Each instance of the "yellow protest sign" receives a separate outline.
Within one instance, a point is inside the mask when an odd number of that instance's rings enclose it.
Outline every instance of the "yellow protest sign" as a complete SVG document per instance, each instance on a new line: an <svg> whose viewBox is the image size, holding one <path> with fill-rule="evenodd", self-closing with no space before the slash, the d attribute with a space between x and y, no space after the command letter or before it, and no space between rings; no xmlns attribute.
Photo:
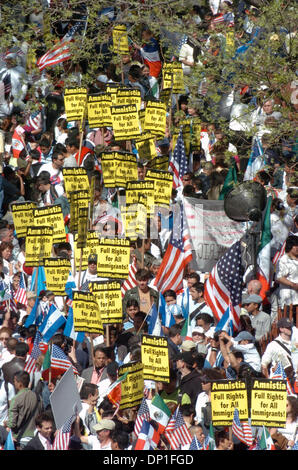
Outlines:
<svg viewBox="0 0 298 470"><path fill-rule="evenodd" d="M89 289L94 296L98 304L102 322L103 324L122 323L123 319L122 306L122 299L121 286L120 282L115 281L113 282L91 282L89 285Z"/></svg>
<svg viewBox="0 0 298 470"><path fill-rule="evenodd" d="M185 94L185 87L184 83L183 74L182 64L179 62L172 62L170 63L163 63L163 89L167 89L172 88L173 93L178 94Z"/></svg>
<svg viewBox="0 0 298 470"><path fill-rule="evenodd" d="M34 219L33 213L33 209L37 207L37 203L29 201L22 202L12 203L11 206L13 221L16 232L18 238L26 236L27 228L28 227L33 225Z"/></svg>
<svg viewBox="0 0 298 470"><path fill-rule="evenodd" d="M65 286L68 279L71 268L71 264L70 260L66 259L54 258L44 258L44 267L46 279L47 290L52 291L55 295L62 296L66 295L65 290Z"/></svg>
<svg viewBox="0 0 298 470"><path fill-rule="evenodd" d="M66 235L63 215L61 205L54 205L50 206L36 208L33 210L34 216L34 224L36 227L43 226L53 227L53 243L63 242L66 241Z"/></svg>
<svg viewBox="0 0 298 470"><path fill-rule="evenodd" d="M148 101L146 106L145 113L144 131L146 132L148 131L155 135L164 137L166 129L166 105L162 102Z"/></svg>
<svg viewBox="0 0 298 470"><path fill-rule="evenodd" d="M132 181L137 179L138 175L137 167L137 163L135 154L126 152L114 152L114 156L115 182L114 187L125 187L128 181Z"/></svg>
<svg viewBox="0 0 298 470"><path fill-rule="evenodd" d="M110 108L112 105L112 99L110 93L100 93L102 94L88 96L87 108L88 112L88 122L90 127L93 128L112 126L112 122Z"/></svg>
<svg viewBox="0 0 298 470"><path fill-rule="evenodd" d="M139 362L132 363L128 363L120 367L118 373L120 379L124 374L128 374L125 380L121 384L121 399L120 408L121 410L133 407L139 405L143 399L144 393L143 363Z"/></svg>
<svg viewBox="0 0 298 470"><path fill-rule="evenodd" d="M221 380L212 383L211 396L212 422L214 426L231 425L233 420L234 410L236 407L239 412L239 416L240 420L248 421L248 398L246 384L244 381L238 380Z"/></svg>
<svg viewBox="0 0 298 470"><path fill-rule="evenodd" d="M48 226L38 227L28 227L27 230L25 243L26 261L26 267L36 267L43 264L43 259L51 257L53 241L53 227Z"/></svg>
<svg viewBox="0 0 298 470"><path fill-rule="evenodd" d="M138 113L139 120L140 126L142 130L143 134L144 133L145 117L145 109L141 109Z"/></svg>
<svg viewBox="0 0 298 470"><path fill-rule="evenodd" d="M169 166L169 155L160 155L150 161L150 168L154 168L154 169L167 171Z"/></svg>
<svg viewBox="0 0 298 470"><path fill-rule="evenodd" d="M111 97L112 105L117 105L117 96L118 88L122 86L121 85L120 83L107 83L106 88L106 93Z"/></svg>
<svg viewBox="0 0 298 470"><path fill-rule="evenodd" d="M99 242L99 238L97 232L93 231L87 231L86 240L86 245L82 251L82 263L81 268L84 272L88 267L88 258L90 254L96 254L97 250L96 248ZM77 272L80 268L81 250L78 246L77 242L78 238L78 232L74 236L74 253L75 265Z"/></svg>
<svg viewBox="0 0 298 470"><path fill-rule="evenodd" d="M122 106L112 106L111 109L112 124L115 140L129 140L138 137L141 133L139 122L139 117L136 105L126 105Z"/></svg>
<svg viewBox="0 0 298 470"><path fill-rule="evenodd" d="M97 248L97 273L98 277L109 278L113 278L119 279L128 277L129 264L130 258L130 244L129 240L123 239L100 239Z"/></svg>
<svg viewBox="0 0 298 470"><path fill-rule="evenodd" d="M157 152L155 144L155 137L152 133L147 132L145 133L144 133L139 137L135 139L135 143L140 159L152 159L156 157L157 156Z"/></svg>
<svg viewBox="0 0 298 470"><path fill-rule="evenodd" d="M191 146L191 150L194 151L200 151L201 145L201 122L199 117L195 117L191 119L190 128Z"/></svg>
<svg viewBox="0 0 298 470"><path fill-rule="evenodd" d="M154 214L155 207L154 200L154 194L155 186L153 181L147 181L132 181L127 183L126 188L126 205L138 204L141 196L143 195L146 196L146 203L147 215L149 216Z"/></svg>
<svg viewBox="0 0 298 470"><path fill-rule="evenodd" d="M104 183L105 187L125 187L127 182L133 180L137 179L138 175L137 168L136 156L132 153L126 152L121 152L113 151L115 152L103 153L101 156L101 163Z"/></svg>
<svg viewBox="0 0 298 470"><path fill-rule="evenodd" d="M86 189L88 190L80 190L71 192L69 196L70 196L70 231L73 232L78 230L79 212L80 209L87 208L89 207L90 197L90 190Z"/></svg>
<svg viewBox="0 0 298 470"><path fill-rule="evenodd" d="M164 337L144 335L142 336L141 351L141 355L143 366L144 366L143 371L144 380L150 380L166 382L170 381L169 355L167 339Z"/></svg>
<svg viewBox="0 0 298 470"><path fill-rule="evenodd" d="M129 54L128 38L126 25L122 24L119 24L114 26L112 35L113 45L113 52L117 54Z"/></svg>
<svg viewBox="0 0 298 470"><path fill-rule="evenodd" d="M86 245L86 237L87 233L88 217L89 211L88 207L79 207L78 212L78 230L77 247L80 248L84 248Z"/></svg>
<svg viewBox="0 0 298 470"><path fill-rule="evenodd" d="M67 121L82 121L86 105L87 97L87 90L84 88L66 88L64 94L64 98L65 112L67 116Z"/></svg>
<svg viewBox="0 0 298 470"><path fill-rule="evenodd" d="M146 208L147 201L147 197L140 195L139 203L137 204L127 205L121 206L121 214L124 225L125 233L125 237L131 240L136 240L140 236L144 236L146 231L147 223L147 206Z"/></svg>
<svg viewBox="0 0 298 470"><path fill-rule="evenodd" d="M118 87L116 97L116 103L118 106L127 105L136 105L138 112L141 108L141 104L142 100L141 97L141 93L139 89L127 88L122 87Z"/></svg>
<svg viewBox="0 0 298 470"><path fill-rule="evenodd" d="M103 327L99 310L98 304L95 298L92 293L83 291L73 291L73 299L72 306L73 310L74 328L76 332L81 332L96 333L103 334Z"/></svg>
<svg viewBox="0 0 298 470"><path fill-rule="evenodd" d="M171 88L164 88L160 93L160 101L161 101L166 105L166 109L168 109L171 105L171 98L172 92Z"/></svg>
<svg viewBox="0 0 298 470"><path fill-rule="evenodd" d="M274 379L254 379L251 394L251 424L254 426L279 427L277 428L285 427L286 421L287 388L286 381Z"/></svg>
<svg viewBox="0 0 298 470"><path fill-rule="evenodd" d="M154 182L155 189L154 196L154 201L155 205L160 206L169 206L170 204L171 197L173 185L173 176L170 172L166 171L162 171L151 169L147 169L146 176L145 180L152 181Z"/></svg>
<svg viewBox="0 0 298 470"><path fill-rule="evenodd" d="M83 190L89 190L89 181L86 170L87 169L80 167L76 168L62 168L65 190L67 195L74 191Z"/></svg>

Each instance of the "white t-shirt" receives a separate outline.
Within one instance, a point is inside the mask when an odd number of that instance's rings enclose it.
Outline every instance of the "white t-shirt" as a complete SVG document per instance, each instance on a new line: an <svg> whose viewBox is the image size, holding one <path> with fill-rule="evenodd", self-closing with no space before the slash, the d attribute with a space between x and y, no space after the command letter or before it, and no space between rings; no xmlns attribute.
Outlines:
<svg viewBox="0 0 298 470"><path fill-rule="evenodd" d="M7 396L5 388L5 384L4 380L1 380L0 385L0 425L4 425L3 424L8 418L8 409ZM15 392L14 388L12 384L8 383L8 399L9 401L15 396Z"/></svg>
<svg viewBox="0 0 298 470"><path fill-rule="evenodd" d="M62 169L57 169L53 168L52 162L48 163L44 163L40 168L37 176L39 176L41 172L45 171L49 172L51 181L51 184L53 184L57 193L59 197L63 195L65 191L64 190L64 179L62 171Z"/></svg>
<svg viewBox="0 0 298 470"><path fill-rule="evenodd" d="M94 436L90 435L92 436L88 436L88 445L92 446L91 447L91 450L112 450L111 443L110 441L106 446L102 446L97 437L98 436Z"/></svg>

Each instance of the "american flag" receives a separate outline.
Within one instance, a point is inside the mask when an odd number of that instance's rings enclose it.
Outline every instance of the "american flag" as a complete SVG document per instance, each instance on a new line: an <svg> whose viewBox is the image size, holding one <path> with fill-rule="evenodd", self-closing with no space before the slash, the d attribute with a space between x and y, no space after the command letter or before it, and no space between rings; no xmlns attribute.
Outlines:
<svg viewBox="0 0 298 470"><path fill-rule="evenodd" d="M291 396L292 395L296 395L290 382L287 376L281 363L279 362L276 369L271 375L271 379L284 380L286 381L287 387L287 394Z"/></svg>
<svg viewBox="0 0 298 470"><path fill-rule="evenodd" d="M170 241L155 279L154 284L162 294L165 290L171 289L176 292L183 287L183 278L184 270L187 265L192 259L192 246L183 206L180 203L180 213L177 213L174 219L173 230Z"/></svg>
<svg viewBox="0 0 298 470"><path fill-rule="evenodd" d="M279 261L279 260L285 253L285 248L286 242L285 240L282 246L279 251L278 250L272 260L273 265L276 266L278 261Z"/></svg>
<svg viewBox="0 0 298 470"><path fill-rule="evenodd" d="M72 424L75 418L75 416L71 416L62 427L58 430L57 430L55 438L53 444L53 450L68 450L71 434L71 430Z"/></svg>
<svg viewBox="0 0 298 470"><path fill-rule="evenodd" d="M51 368L56 369L56 371L59 370L63 373L69 369L69 367L72 367L75 374L79 374L76 368L71 362L65 354L61 348L56 345L52 344L51 359Z"/></svg>
<svg viewBox="0 0 298 470"><path fill-rule="evenodd" d="M143 398L138 411L135 423L134 430L135 435L138 436L141 430L144 420L149 421L150 419L150 411L145 398Z"/></svg>
<svg viewBox="0 0 298 470"><path fill-rule="evenodd" d="M29 127L33 129L31 130L37 130L41 128L42 126L42 113L40 109L33 111L28 118L26 124Z"/></svg>
<svg viewBox="0 0 298 470"><path fill-rule="evenodd" d="M189 448L189 450L203 450L203 446L198 440L196 436L194 436Z"/></svg>
<svg viewBox="0 0 298 470"><path fill-rule="evenodd" d="M12 87L11 84L11 77L9 73L7 74L6 74L2 80L1 85L1 93L5 94L4 95L5 101L8 98L11 92Z"/></svg>
<svg viewBox="0 0 298 470"><path fill-rule="evenodd" d="M205 300L210 307L217 321L219 322L221 318L230 306L230 317L236 330L238 329L240 313L240 307L242 291L242 277L241 270L242 266L241 261L241 252L240 241L236 241L229 249L219 260L213 268L205 285Z"/></svg>
<svg viewBox="0 0 298 470"><path fill-rule="evenodd" d="M172 156L169 163L169 170L173 175L173 188L175 189L182 185L182 177L188 170L188 162L186 156L184 143L182 131L181 127L175 148Z"/></svg>
<svg viewBox="0 0 298 470"><path fill-rule="evenodd" d="M128 277L123 283L121 287L122 298L125 294L127 290L131 289L137 285L137 283L135 275L137 271L137 265L136 258L134 257L132 262L129 267L129 272Z"/></svg>
<svg viewBox="0 0 298 470"><path fill-rule="evenodd" d="M62 62L71 58L71 51L70 44L74 41L74 37L76 33L80 32L85 23L82 21L78 21L68 32L61 40L61 41L48 51L41 57L37 60L37 65L40 71L47 67L58 64Z"/></svg>
<svg viewBox="0 0 298 470"><path fill-rule="evenodd" d="M188 429L181 413L178 407L173 414L169 421L164 433L170 444L172 450L179 450L181 445L189 445L192 441L192 437Z"/></svg>
<svg viewBox="0 0 298 470"><path fill-rule="evenodd" d="M27 306L27 298L25 281L23 272L21 274L19 284L19 286L15 294L14 295L14 300L18 303L23 304L21 305Z"/></svg>
<svg viewBox="0 0 298 470"><path fill-rule="evenodd" d="M36 361L38 358L42 353L40 346L42 339L41 333L37 330L34 340L33 347L30 355L27 357L25 366L24 367L24 371L28 372L29 374L34 372L38 370L36 366Z"/></svg>
<svg viewBox="0 0 298 470"><path fill-rule="evenodd" d="M252 446L253 440L252 431L250 425L246 422L242 422L241 424L239 417L239 412L237 408L236 409L235 407L234 412L232 427L232 431L235 436L242 442L248 446Z"/></svg>

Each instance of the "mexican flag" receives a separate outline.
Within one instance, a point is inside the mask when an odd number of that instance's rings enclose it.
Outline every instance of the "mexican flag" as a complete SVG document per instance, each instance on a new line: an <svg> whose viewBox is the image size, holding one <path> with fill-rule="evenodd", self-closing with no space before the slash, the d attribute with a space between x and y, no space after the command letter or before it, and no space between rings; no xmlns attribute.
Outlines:
<svg viewBox="0 0 298 470"><path fill-rule="evenodd" d="M219 196L219 200L224 200L225 195L229 192L228 191L234 187L238 180L237 179L237 172L236 163L234 162L233 166L230 168L226 177L221 191Z"/></svg>
<svg viewBox="0 0 298 470"><path fill-rule="evenodd" d="M259 440L259 445L261 450L276 450L272 439L268 430L268 429L263 426L263 429L260 441Z"/></svg>
<svg viewBox="0 0 298 470"><path fill-rule="evenodd" d="M190 319L190 316L188 315L184 322L181 332L181 336L185 339L183 340L192 340L192 331L189 319Z"/></svg>
<svg viewBox="0 0 298 470"><path fill-rule="evenodd" d="M151 402L151 403L148 404L150 413L150 418L157 422L158 426L158 430L159 434L163 433L167 425L171 415L171 412L160 395L155 395Z"/></svg>
<svg viewBox="0 0 298 470"><path fill-rule="evenodd" d="M122 390L122 385L120 384L126 380L128 373L127 371L126 373L117 379L109 388L107 392L107 397L111 403L117 407L117 408L120 406Z"/></svg>
<svg viewBox="0 0 298 470"><path fill-rule="evenodd" d="M262 283L262 288L260 294L264 302L268 302L266 295L270 288L271 283L270 278L270 268L271 264L270 255L270 248L272 235L271 234L270 214L272 201L272 195L268 199L263 222L262 232L260 246L258 251L257 260L258 268L257 279Z"/></svg>

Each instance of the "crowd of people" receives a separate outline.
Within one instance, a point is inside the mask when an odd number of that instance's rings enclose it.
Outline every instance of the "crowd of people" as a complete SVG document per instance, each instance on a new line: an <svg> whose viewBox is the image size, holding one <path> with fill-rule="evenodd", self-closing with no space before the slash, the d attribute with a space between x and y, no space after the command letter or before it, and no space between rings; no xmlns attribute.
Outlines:
<svg viewBox="0 0 298 470"><path fill-rule="evenodd" d="M134 141L116 141L111 127L91 129L87 121L81 135L80 122L69 122L64 107L65 82L81 87L82 78L89 73L87 61L73 65L70 59L61 63L58 78L55 65L38 70L35 63L46 51L44 36L44 11L52 6L45 2L35 2L36 6L22 21L23 32L30 27L40 40L40 50L32 51L20 32L8 52L2 54L0 76L2 82L9 75L10 89L2 94L0 105L0 148L1 156L0 197L0 443L3 448L10 433L16 450L55 450L57 432L49 398L62 376L53 376L45 380L42 373L47 347L55 345L63 351L81 379L80 386L81 411L71 423L68 450L134 450L138 439L134 426L142 403L124 410L118 409L107 397L117 378L120 365L142 360L141 349L142 334L147 334L153 305L159 308L160 296L155 280L170 243L173 229L163 212L154 214L155 235L147 233L145 238L131 241L130 267L135 269L134 283L128 286L123 278L123 322L104 326L104 335L86 332L82 342L65 335L63 327L57 330L36 360L36 371L28 372L25 368L40 326L35 322L28 326L28 318L38 302L43 319L53 304L68 318L70 296L59 297L47 289L37 290L36 269L26 266L26 237L17 237L11 206L15 202L34 201L38 207L57 205L62 206L66 236L65 241L53 245L53 257L69 259L74 266L73 235L70 230L70 202L64 187L63 168L85 168L90 183L95 180L90 228L101 237L125 237L118 201L119 192L105 186L101 165L102 152L131 150L136 156L139 182L145 180L148 168L152 167L151 159L140 158ZM144 383L144 401L159 395L173 413L178 406L189 433L202 449L212 429L211 408L211 388L214 381L229 379L271 378L280 364L292 390L288 393L285 428L268 428L275 448L285 450L293 448L298 438L298 235L297 139L281 139L272 146L268 139L284 118L280 102L275 101L263 85L256 91L243 84L232 87L223 111L230 133L228 137L213 113L215 105L208 93L209 77L207 73L197 84L198 93L196 101L188 89L171 100L164 137L155 141L157 156L168 157L167 169L174 152L173 125L178 129L180 120L200 119L199 147L186 149L187 167L180 177L180 185L172 191L171 206L185 203L187 197L213 201L220 199L229 169L235 165L239 183L244 180L250 151L261 142L263 162L251 179L264 187L267 195L272 197L270 257L272 272L270 291L264 297L259 277L243 277L241 307L238 329L231 332L216 329L218 319L205 297L208 273L197 271L191 261L185 267L182 284L178 290L168 289L162 292L170 322L163 321L162 332L167 339L170 369L169 382ZM181 16L181 25L186 17L196 32L182 37L175 60L181 63L184 77L189 77L197 64L204 64L204 56L211 51L214 57L224 48L224 33L234 27L235 22L243 21L243 29L237 47L257 40L261 32L256 24L261 12L249 2L209 1L204 6L194 1ZM88 87L89 95L105 91L108 84L121 84L141 91L142 107L150 99L159 99L162 88L163 55L161 45L171 34L165 30L162 37L156 37L148 26L143 28L139 43L130 43L130 54L123 55L120 69L115 64L108 43L95 43L96 54L102 53L95 79ZM249 450L247 446L223 426L214 428L214 450ZM97 275L97 257L90 253L87 270L73 274L74 290L88 290L88 283L104 280ZM62 39L73 23L56 22L51 32ZM162 433L156 448L163 450L172 448ZM114 23L119 13L114 6L109 11L108 22ZM185 339L182 333L185 323L189 322L191 338ZM25 298L15 297L23 282L26 293ZM285 31L285 40L295 37L296 31ZM218 32L218 41L214 40L213 32ZM181 449L192 448L190 442ZM253 428L255 438L259 428Z"/></svg>

